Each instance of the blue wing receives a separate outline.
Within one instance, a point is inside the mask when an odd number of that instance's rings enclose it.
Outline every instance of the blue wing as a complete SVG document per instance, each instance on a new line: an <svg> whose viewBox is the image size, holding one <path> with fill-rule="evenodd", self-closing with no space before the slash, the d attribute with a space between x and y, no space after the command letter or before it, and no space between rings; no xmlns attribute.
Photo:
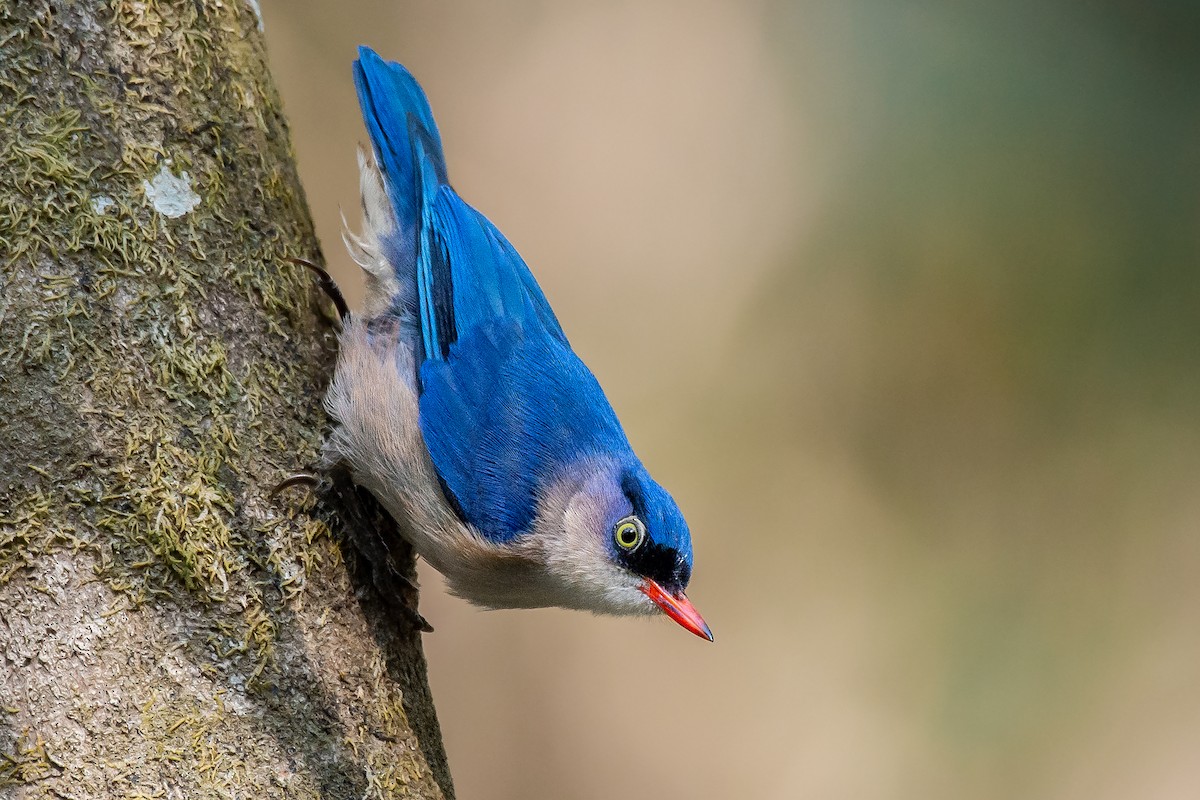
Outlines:
<svg viewBox="0 0 1200 800"><path fill-rule="evenodd" d="M583 457L597 453L636 461L615 415L595 378L573 352L545 296L517 251L490 221L459 198L448 183L440 139L422 91L408 72L361 47L355 73L364 116L398 221L398 235L410 238L397 249L413 256L393 264L403 279L415 281L423 358L420 368L420 425L430 456L445 488L467 521L492 540L505 541L526 530L534 516L539 489Z"/></svg>
<svg viewBox="0 0 1200 800"><path fill-rule="evenodd" d="M506 541L527 530L534 517L540 489L589 456L603 454L635 461L623 431L595 378L565 344L541 331L525 328L513 321L496 318L461 335L445 361L428 360L421 369L420 424L427 448L446 488L456 501L465 519L491 540Z"/></svg>

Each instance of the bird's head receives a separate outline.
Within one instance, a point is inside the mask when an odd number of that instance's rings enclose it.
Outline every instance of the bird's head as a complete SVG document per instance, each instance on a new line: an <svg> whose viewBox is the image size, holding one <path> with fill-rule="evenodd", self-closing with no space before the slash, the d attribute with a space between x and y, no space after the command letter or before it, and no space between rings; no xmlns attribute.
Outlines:
<svg viewBox="0 0 1200 800"><path fill-rule="evenodd" d="M604 613L633 614L664 613L690 632L712 641L711 630L684 593L691 577L693 559L690 532L681 511L671 495L650 477L642 465L605 465L592 470L556 503L555 526L562 534L552 537L553 544L544 551L547 569L575 596L574 606Z"/></svg>

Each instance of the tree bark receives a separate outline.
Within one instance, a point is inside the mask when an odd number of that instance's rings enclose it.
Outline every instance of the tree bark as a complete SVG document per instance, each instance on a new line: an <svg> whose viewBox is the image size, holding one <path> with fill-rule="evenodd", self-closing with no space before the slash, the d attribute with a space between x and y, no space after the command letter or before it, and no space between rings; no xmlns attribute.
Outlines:
<svg viewBox="0 0 1200 800"><path fill-rule="evenodd" d="M21 798L182 797L441 797L453 794L426 678L419 634L394 602L395 575L361 557L355 542L390 543L396 571L411 573L412 557L370 500L347 488L317 503L297 491L272 500L269 488L290 469L317 462L324 421L321 403L337 340L306 273L283 259L318 254L275 88L269 79L256 4L248 0L0 0L0 436L0 796Z"/></svg>

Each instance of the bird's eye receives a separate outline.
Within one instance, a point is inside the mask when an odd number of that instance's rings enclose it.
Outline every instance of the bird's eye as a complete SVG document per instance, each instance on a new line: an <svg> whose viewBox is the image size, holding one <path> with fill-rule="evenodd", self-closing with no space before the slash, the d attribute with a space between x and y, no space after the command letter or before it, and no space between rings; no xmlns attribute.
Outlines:
<svg viewBox="0 0 1200 800"><path fill-rule="evenodd" d="M619 547L627 551L632 551L640 545L645 535L645 528L640 519L635 516L630 516L618 522L614 529L614 540Z"/></svg>

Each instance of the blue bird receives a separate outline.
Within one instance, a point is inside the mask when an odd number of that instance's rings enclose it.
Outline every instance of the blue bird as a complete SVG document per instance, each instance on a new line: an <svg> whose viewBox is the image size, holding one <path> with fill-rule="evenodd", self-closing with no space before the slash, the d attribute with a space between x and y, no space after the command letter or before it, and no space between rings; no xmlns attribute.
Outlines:
<svg viewBox="0 0 1200 800"><path fill-rule="evenodd" d="M688 630L711 641L711 631L684 593L694 565L689 528L678 506L639 461L598 382L574 351L541 289L517 251L489 220L461 199L450 185L439 133L423 90L403 65L385 60L361 46L353 75L373 153L358 152L364 229L343 239L367 279L364 313L347 321L326 408L337 423L324 448L327 463L341 462L392 513L417 552L444 575L454 594L489 608L561 607L613 614L665 613Z"/></svg>

